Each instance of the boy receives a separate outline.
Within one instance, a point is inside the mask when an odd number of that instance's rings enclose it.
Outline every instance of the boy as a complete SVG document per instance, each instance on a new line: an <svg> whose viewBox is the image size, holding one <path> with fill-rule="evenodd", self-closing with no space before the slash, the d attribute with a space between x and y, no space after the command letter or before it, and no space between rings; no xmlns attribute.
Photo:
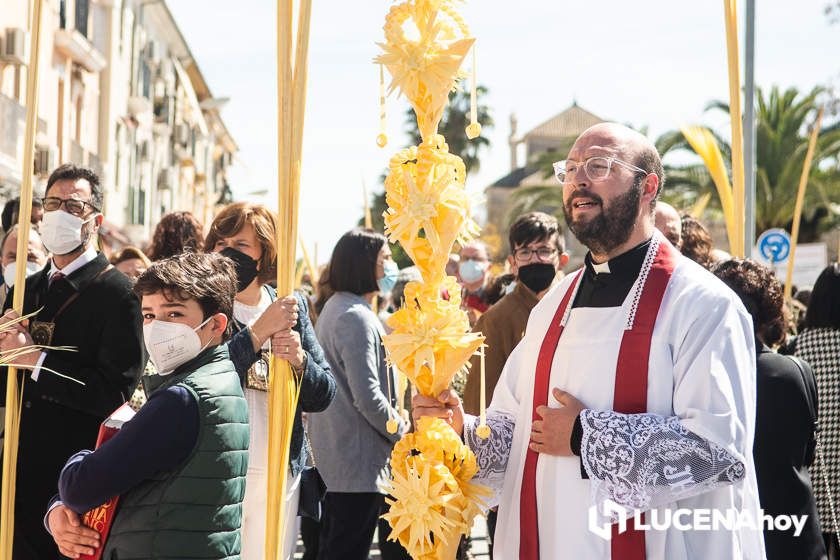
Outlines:
<svg viewBox="0 0 840 560"><path fill-rule="evenodd" d="M104 547L103 560L119 558L240 558L241 503L244 495L249 435L247 407L237 375L225 344L236 288L236 275L232 262L219 255L186 253L154 263L136 282L134 291L142 300L145 346L158 373L142 378L149 401L117 434L94 451L81 451L69 459L59 478L59 500L52 505L47 518L48 527L61 552L72 559ZM107 542L100 543L98 533L81 525L80 515L116 495L121 495Z"/></svg>

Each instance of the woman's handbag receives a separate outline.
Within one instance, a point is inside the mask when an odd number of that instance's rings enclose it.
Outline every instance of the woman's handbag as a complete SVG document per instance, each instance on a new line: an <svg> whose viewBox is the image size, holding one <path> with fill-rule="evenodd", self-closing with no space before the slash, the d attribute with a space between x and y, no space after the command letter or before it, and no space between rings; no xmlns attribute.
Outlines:
<svg viewBox="0 0 840 560"><path fill-rule="evenodd" d="M308 435L304 430L304 439L309 457L311 458L312 466L306 465L301 472L299 508L298 512L300 516L305 516L317 522L321 520L323 509L323 504L327 489L326 485L317 469L313 452L309 440Z"/></svg>

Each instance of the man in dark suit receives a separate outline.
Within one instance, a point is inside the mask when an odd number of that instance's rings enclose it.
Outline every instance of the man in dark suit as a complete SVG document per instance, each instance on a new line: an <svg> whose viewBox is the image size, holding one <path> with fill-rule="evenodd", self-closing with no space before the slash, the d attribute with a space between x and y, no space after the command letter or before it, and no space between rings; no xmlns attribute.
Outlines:
<svg viewBox="0 0 840 560"><path fill-rule="evenodd" d="M98 177L90 170L66 164L54 171L48 180L44 203L45 214L41 229L43 242L52 255L51 263L25 281L24 314L40 310L27 326L8 334L0 334L0 350L6 351L35 343L50 346L70 346L76 350L47 350L29 353L16 360L22 367L21 381L24 385L16 483L14 560L42 560L60 557L56 547L43 525L44 507L54 494L61 469L68 458L79 449L93 449L101 421L128 398L145 365L140 305L127 278L111 266L104 255L96 251L93 240L103 220L101 212L103 197ZM6 322L19 316L9 309L0 322ZM6 309L12 306L13 296L10 292Z"/></svg>

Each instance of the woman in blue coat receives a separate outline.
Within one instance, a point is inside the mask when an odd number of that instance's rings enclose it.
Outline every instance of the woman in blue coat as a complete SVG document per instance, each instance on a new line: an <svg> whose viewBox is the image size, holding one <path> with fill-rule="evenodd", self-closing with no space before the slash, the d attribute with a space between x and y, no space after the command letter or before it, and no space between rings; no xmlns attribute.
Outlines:
<svg viewBox="0 0 840 560"><path fill-rule="evenodd" d="M242 381L249 408L249 420L251 428L248 470L242 520L242 558L264 558L267 481L268 414L268 373L269 353L288 361L301 378L300 396L296 412L290 447L290 472L287 478L287 497L284 533L284 550L290 559L293 555L297 532L297 518L301 473L307 462L307 448L301 412L313 413L325 410L331 403L335 394L335 382L309 318L306 299L298 294L278 299L276 292L268 283L276 277L276 217L262 205L241 202L229 205L214 219L205 242L205 251L221 253L235 261L238 280L238 291L234 304L234 333L229 343L230 356Z"/></svg>

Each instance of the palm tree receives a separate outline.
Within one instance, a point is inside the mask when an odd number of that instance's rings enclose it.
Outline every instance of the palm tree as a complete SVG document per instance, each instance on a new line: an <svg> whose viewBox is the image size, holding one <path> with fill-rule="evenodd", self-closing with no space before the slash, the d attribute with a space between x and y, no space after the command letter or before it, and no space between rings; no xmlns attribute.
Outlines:
<svg viewBox="0 0 840 560"><path fill-rule="evenodd" d="M790 228L795 207L798 185L804 162L810 131L823 89L815 88L809 93L802 95L793 87L783 91L774 85L767 95L757 87L756 139L756 231L760 232L773 227ZM814 241L820 233L831 227L840 218L840 208L835 201L840 200L840 122L823 127L818 136L813 162L809 174L800 232L800 242ZM721 101L712 101L706 110L719 110L729 113L729 105ZM675 140L669 151L692 150L684 140ZM729 162L730 145L718 137L725 161ZM680 132L672 132L662 136L673 138ZM712 189L707 179L701 189Z"/></svg>

